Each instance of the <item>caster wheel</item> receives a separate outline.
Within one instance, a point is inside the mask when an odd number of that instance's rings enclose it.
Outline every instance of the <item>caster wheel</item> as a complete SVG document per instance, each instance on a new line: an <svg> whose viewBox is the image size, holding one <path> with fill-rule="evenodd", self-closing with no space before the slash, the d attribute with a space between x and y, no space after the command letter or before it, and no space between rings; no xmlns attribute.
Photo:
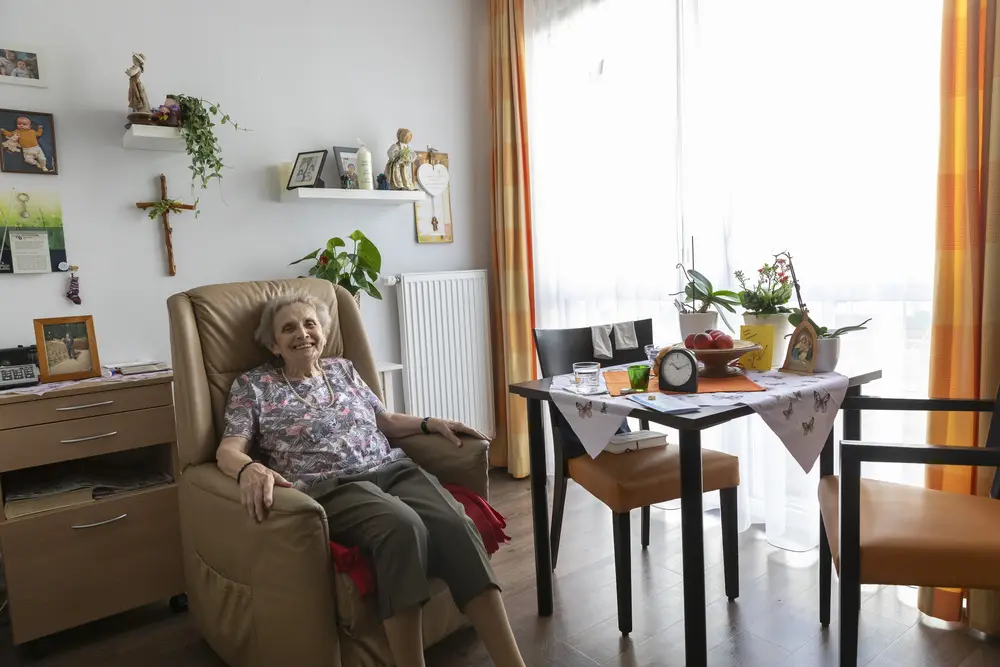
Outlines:
<svg viewBox="0 0 1000 667"><path fill-rule="evenodd" d="M186 594L181 594L176 596L171 597L169 602L171 610L175 613L181 613L188 610L188 598Z"/></svg>

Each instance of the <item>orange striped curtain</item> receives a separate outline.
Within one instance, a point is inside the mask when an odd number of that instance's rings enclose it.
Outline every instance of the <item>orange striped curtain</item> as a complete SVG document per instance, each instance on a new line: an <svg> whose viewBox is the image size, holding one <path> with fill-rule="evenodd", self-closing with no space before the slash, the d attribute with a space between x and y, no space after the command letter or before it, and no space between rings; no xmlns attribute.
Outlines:
<svg viewBox="0 0 1000 667"><path fill-rule="evenodd" d="M508 384L534 379L536 367L532 333L534 325L534 298L530 193L528 160L523 0L490 0L491 42L491 103L493 136L492 157L492 264L491 289L492 342L497 435L491 448L490 461L493 466L505 466L514 477L524 477L529 474L528 439L525 400L508 394Z"/></svg>
<svg viewBox="0 0 1000 667"><path fill-rule="evenodd" d="M1000 377L1000 356L995 345L1000 338L1000 181L1000 58L995 0L945 0L942 40L941 117L937 223L937 251L930 373L930 396L945 398L995 398ZM969 625L986 633L1000 633L1000 596L996 592L947 589L921 589L919 603L921 611L949 621L962 620L962 600L967 597ZM969 413L937 413L930 416L928 429L929 443L959 446L984 446L989 418ZM958 493L988 495L994 469L934 466L927 470L927 487Z"/></svg>

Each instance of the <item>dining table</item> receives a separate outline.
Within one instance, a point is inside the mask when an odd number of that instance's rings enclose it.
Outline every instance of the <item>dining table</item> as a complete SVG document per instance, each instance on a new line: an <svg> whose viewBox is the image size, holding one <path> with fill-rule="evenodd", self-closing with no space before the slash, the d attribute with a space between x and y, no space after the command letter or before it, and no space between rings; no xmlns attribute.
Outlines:
<svg viewBox="0 0 1000 667"><path fill-rule="evenodd" d="M680 463L684 617L686 663L688 667L705 667L707 663L706 595L703 514L702 431L755 414L754 408L743 404L700 407L697 412L666 414L636 405L627 416L677 429ZM510 384L509 393L526 399L529 437L530 489L533 531L537 605L539 616L551 616L553 612L553 578L549 532L549 512L546 489L548 476L544 437L542 401L553 403L553 377ZM882 377L882 370L840 371L847 379L847 390L842 406L844 439L859 440L861 427L860 411L851 404L861 393L863 386ZM834 434L831 426L818 459L821 477L834 473ZM821 576L830 576L830 558L821 563ZM826 535L821 531L821 546L826 544Z"/></svg>

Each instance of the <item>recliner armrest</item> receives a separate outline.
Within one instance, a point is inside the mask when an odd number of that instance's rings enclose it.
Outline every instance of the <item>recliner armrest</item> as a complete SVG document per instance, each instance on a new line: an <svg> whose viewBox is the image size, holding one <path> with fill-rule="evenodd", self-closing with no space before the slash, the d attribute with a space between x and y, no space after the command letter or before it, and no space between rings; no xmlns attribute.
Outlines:
<svg viewBox="0 0 1000 667"><path fill-rule="evenodd" d="M420 434L393 440L390 444L403 450L409 458L430 473L434 475L444 484L456 484L468 488L487 500L489 484L488 441L460 436L463 443L463 447L458 447L443 436L436 434Z"/></svg>

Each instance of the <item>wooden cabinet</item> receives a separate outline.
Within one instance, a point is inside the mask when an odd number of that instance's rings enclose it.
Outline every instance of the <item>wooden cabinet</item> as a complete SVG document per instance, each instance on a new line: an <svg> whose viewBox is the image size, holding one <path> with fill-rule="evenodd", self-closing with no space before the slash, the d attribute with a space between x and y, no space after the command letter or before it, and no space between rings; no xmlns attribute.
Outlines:
<svg viewBox="0 0 1000 667"><path fill-rule="evenodd" d="M82 383L41 396L0 394L0 491L18 475L38 471L38 466L51 466L54 475L68 461L99 461L125 452L171 475L176 482L113 495L86 504L29 514L8 520L0 510L0 547L8 592L14 642L18 644L122 611L181 594L184 588L181 554L177 486L177 462L170 374L133 381L109 380Z"/></svg>

